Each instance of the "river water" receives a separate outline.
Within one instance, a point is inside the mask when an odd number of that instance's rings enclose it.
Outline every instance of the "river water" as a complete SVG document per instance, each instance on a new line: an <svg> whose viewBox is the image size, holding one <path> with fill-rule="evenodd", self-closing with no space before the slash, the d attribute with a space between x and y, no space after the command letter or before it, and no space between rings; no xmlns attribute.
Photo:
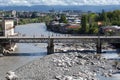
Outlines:
<svg viewBox="0 0 120 80"><path fill-rule="evenodd" d="M0 80L3 80L4 76L5 78L5 73L10 70L14 70L13 71L29 62L41 57L47 55L47 51L46 48L47 44L39 43L40 44L34 43L17 43L17 48L16 50L12 55L8 56L0 57ZM48 35L54 35L52 34L56 35L56 33L50 32L46 30L46 27L44 23L31 23L33 24L29 24L16 26L15 31L17 33L19 33L19 36L25 35L26 36L35 36L46 35L50 36ZM102 78L101 80L118 80L116 79L106 79Z"/></svg>
<svg viewBox="0 0 120 80"><path fill-rule="evenodd" d="M46 55L47 54L46 52L46 48L47 44L41 44L43 43L38 44L34 43L18 43L17 46L17 48L15 52L10 56L8 56L0 57L0 80L2 80L3 77L5 77L5 73L10 70L15 70L21 66L24 65L29 62L35 59ZM45 35L49 35L54 33L47 31L46 32L46 28L44 23L34 23L36 24L31 23L33 24L22 25L16 26L15 31L15 32L21 34L19 35L24 35L28 36L27 35L31 36L42 35L40 34Z"/></svg>

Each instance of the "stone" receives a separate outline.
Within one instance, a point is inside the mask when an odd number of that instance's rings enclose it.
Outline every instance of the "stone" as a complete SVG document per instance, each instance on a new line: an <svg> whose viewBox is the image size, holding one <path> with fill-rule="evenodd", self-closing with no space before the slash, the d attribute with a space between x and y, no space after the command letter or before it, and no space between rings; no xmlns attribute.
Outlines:
<svg viewBox="0 0 120 80"><path fill-rule="evenodd" d="M3 57L4 55L0 53L0 57Z"/></svg>
<svg viewBox="0 0 120 80"><path fill-rule="evenodd" d="M108 77L109 77L108 73L103 73L103 76Z"/></svg>
<svg viewBox="0 0 120 80"><path fill-rule="evenodd" d="M66 62L67 66L72 67L72 66L71 62L67 62L67 64Z"/></svg>
<svg viewBox="0 0 120 80"><path fill-rule="evenodd" d="M95 65L95 63L93 62L91 62L91 65Z"/></svg>
<svg viewBox="0 0 120 80"><path fill-rule="evenodd" d="M83 58L83 56L79 54L77 57L79 58Z"/></svg>
<svg viewBox="0 0 120 80"><path fill-rule="evenodd" d="M120 70L120 67L117 67L118 70Z"/></svg>
<svg viewBox="0 0 120 80"><path fill-rule="evenodd" d="M18 78L19 77L15 74L16 73L12 71L8 71L6 74L6 77L4 77L8 80L17 80Z"/></svg>
<svg viewBox="0 0 120 80"><path fill-rule="evenodd" d="M65 76L64 80L73 80L73 77L71 76Z"/></svg>
<svg viewBox="0 0 120 80"><path fill-rule="evenodd" d="M62 76L60 75L54 77L56 78L54 79L61 80Z"/></svg>

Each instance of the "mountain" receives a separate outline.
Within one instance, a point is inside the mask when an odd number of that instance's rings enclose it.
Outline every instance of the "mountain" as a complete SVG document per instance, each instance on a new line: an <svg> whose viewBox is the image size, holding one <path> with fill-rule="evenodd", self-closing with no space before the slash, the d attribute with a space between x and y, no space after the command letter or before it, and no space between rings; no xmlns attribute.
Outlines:
<svg viewBox="0 0 120 80"><path fill-rule="evenodd" d="M72 6L75 5L73 6L86 5L120 5L120 0L0 0L0 6L28 6L43 5L59 5L63 6L64 5L68 6Z"/></svg>
<svg viewBox="0 0 120 80"><path fill-rule="evenodd" d="M85 12L89 11L96 12L101 12L104 8L105 11L109 11L116 10L116 9L120 10L120 5L102 5L98 6L94 5L88 5L74 6L61 6L55 5L51 6L43 5L37 5L33 6L2 6L1 5L0 10L10 10L25 11L41 11L45 12L53 9L57 11L70 10L79 10Z"/></svg>

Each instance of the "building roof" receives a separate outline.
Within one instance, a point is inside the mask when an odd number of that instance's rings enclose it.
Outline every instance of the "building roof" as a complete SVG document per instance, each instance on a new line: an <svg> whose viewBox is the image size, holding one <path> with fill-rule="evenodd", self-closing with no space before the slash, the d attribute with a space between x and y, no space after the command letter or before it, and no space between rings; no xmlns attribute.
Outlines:
<svg viewBox="0 0 120 80"><path fill-rule="evenodd" d="M67 25L69 26L65 26L70 29L75 29L80 27L77 25Z"/></svg>
<svg viewBox="0 0 120 80"><path fill-rule="evenodd" d="M120 27L118 26L105 26L101 28L105 29L120 29Z"/></svg>

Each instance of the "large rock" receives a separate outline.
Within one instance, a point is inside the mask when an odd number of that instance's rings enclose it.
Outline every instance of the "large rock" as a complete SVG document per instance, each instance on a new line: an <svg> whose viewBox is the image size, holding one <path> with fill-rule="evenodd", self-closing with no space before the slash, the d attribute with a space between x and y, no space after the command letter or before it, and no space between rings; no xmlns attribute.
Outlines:
<svg viewBox="0 0 120 80"><path fill-rule="evenodd" d="M8 71L6 74L6 77L4 77L8 80L17 80L18 78L19 77L15 74L16 73L12 71Z"/></svg>

